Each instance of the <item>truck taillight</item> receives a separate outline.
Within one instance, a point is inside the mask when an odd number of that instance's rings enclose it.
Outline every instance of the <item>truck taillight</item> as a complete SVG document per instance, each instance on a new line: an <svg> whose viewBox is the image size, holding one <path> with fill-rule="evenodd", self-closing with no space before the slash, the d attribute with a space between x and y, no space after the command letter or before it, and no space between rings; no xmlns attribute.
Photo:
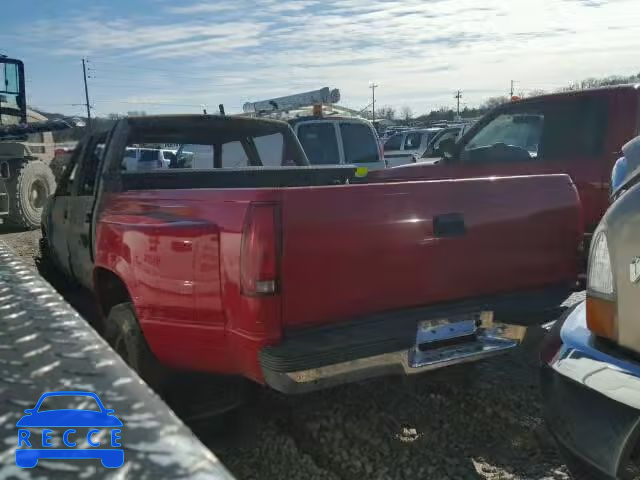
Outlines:
<svg viewBox="0 0 640 480"><path fill-rule="evenodd" d="M271 295L277 293L279 288L279 248L280 234L278 205L274 204L258 204L249 205L242 236L240 265L241 275L241 287L243 295Z"/></svg>

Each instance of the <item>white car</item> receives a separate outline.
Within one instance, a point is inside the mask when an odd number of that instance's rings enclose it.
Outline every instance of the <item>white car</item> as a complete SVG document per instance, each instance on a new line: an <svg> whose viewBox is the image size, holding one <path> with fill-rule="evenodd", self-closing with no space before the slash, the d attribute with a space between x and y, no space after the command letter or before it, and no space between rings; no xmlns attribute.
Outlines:
<svg viewBox="0 0 640 480"><path fill-rule="evenodd" d="M371 123L366 120L358 118L333 116L325 117L314 117L293 118L289 122L300 142L309 160L312 165L354 165L358 167L366 167L370 170L385 169L385 164L379 144L378 135Z"/></svg>
<svg viewBox="0 0 640 480"><path fill-rule="evenodd" d="M169 168L172 159L175 160L177 151L168 149L127 147L123 163L123 165L127 171L141 171L152 170L162 168Z"/></svg>
<svg viewBox="0 0 640 480"><path fill-rule="evenodd" d="M431 139L442 129L436 128L428 128L424 129L417 129L395 134L386 140L383 147L384 153L384 158L387 166L391 167L415 162L415 159L421 157L427 148Z"/></svg>

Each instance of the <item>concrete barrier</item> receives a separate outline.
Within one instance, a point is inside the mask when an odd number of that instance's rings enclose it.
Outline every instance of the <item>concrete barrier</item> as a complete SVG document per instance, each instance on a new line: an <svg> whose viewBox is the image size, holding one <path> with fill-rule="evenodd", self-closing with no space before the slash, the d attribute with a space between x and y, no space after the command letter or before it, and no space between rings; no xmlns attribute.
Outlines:
<svg viewBox="0 0 640 480"><path fill-rule="evenodd" d="M0 418L2 446L0 450L0 478L140 478L181 478L234 479L219 461L193 434L155 393L122 360L98 334L64 300L37 272L23 263L0 240ZM104 468L99 460L41 459L35 468L18 468L15 462L15 453L18 446L18 428L16 424L25 414L24 410L33 408L43 392L82 391L95 393L107 409L115 409L114 415L122 422L120 443L124 454L124 465L119 468ZM40 438L34 438L33 448L40 448ZM95 434L95 438L108 443L108 439ZM78 408L77 404L64 408Z"/></svg>

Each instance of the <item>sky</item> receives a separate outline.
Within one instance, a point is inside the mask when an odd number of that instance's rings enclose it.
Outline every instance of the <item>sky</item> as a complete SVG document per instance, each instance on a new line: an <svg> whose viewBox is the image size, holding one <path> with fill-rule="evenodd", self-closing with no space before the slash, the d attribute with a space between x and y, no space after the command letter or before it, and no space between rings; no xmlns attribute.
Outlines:
<svg viewBox="0 0 640 480"><path fill-rule="evenodd" d="M491 96L508 94L512 79L517 93L556 89L576 80L613 74L628 75L640 73L640 0L288 0L236 0L224 1L182 0L24 0L20 2L3 1L0 5L0 54L22 59L26 66L28 103L43 110L74 115L83 114L84 95L81 60L87 58L89 94L94 116L143 110L149 113L200 112L204 105L211 113L222 102L228 113L240 112L244 103L330 86L341 90L341 105L360 110L371 102L370 82L376 83L376 106L410 107L416 115L444 106L453 108L455 90L462 90L462 106L475 107Z"/></svg>

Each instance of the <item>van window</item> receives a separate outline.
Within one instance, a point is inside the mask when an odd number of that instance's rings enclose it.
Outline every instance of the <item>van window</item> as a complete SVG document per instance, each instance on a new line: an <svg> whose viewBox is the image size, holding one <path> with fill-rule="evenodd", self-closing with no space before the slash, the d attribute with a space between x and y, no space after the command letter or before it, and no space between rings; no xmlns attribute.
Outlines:
<svg viewBox="0 0 640 480"><path fill-rule="evenodd" d="M370 163L374 163L379 161L379 154L377 141L370 127L365 124L357 123L341 123L340 127L345 157L345 163L349 164Z"/></svg>
<svg viewBox="0 0 640 480"><path fill-rule="evenodd" d="M401 148L403 134L395 134L386 141L384 145L384 151L387 151L400 150Z"/></svg>
<svg viewBox="0 0 640 480"><path fill-rule="evenodd" d="M330 164L340 164L337 140L333 123L327 122L314 122L299 125L297 133L301 144L311 164L315 165Z"/></svg>
<svg viewBox="0 0 640 480"><path fill-rule="evenodd" d="M419 148L421 141L422 137L422 133L418 132L408 133L405 139L404 146L404 150L414 150Z"/></svg>

